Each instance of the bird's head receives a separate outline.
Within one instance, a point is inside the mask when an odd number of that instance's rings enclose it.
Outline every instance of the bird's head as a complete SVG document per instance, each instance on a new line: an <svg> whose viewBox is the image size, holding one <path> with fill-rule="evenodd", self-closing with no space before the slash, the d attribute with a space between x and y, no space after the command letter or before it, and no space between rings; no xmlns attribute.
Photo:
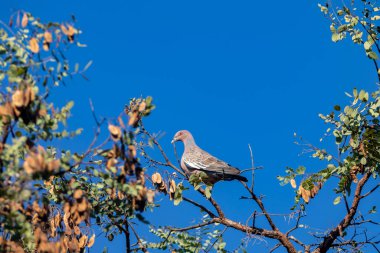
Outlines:
<svg viewBox="0 0 380 253"><path fill-rule="evenodd" d="M190 132L186 130L181 130L177 132L173 138L171 142L172 143L179 141L181 141L185 143L188 140L193 140L193 138Z"/></svg>

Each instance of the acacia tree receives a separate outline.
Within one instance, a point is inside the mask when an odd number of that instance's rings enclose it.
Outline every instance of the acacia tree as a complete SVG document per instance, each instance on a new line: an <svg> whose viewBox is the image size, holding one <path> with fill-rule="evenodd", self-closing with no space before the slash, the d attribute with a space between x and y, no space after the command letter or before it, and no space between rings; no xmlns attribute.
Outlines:
<svg viewBox="0 0 380 253"><path fill-rule="evenodd" d="M142 212L148 204L152 202L153 193L146 188L144 173L136 158L135 139L137 123L143 117L149 114L153 107L151 98L141 99L133 99L122 114L118 117L119 127L109 124L110 137L99 143L98 139L104 120L98 120L94 112L96 130L93 139L86 151L62 150L59 140L76 137L82 130L69 131L67 124L73 101L59 108L48 100L53 88L65 82L65 77L81 76L87 79L85 73L91 61L82 68L75 64L73 69L64 53L73 46L84 47L77 39L81 32L74 27L75 17L71 22L57 23L42 23L29 13L20 11L11 16L9 24L1 21L0 36L0 80L1 84L0 111L0 252L82 252L94 244L95 236L92 223L96 222L106 232L106 236L111 240L116 229L125 234L128 241L126 248L130 248L128 219L138 211ZM122 116L129 114L128 123L124 126Z"/></svg>
<svg viewBox="0 0 380 253"><path fill-rule="evenodd" d="M376 205L368 212L362 208L362 200L373 198L380 185L377 180L380 160L380 89L371 93L355 89L349 94L350 104L344 107L336 105L330 114L320 116L329 126L325 137L334 138L339 151L334 153L305 142L300 137L300 143L313 152L313 158L329 162L327 166L321 165L321 169L289 168L279 178L281 184L293 186L295 193L295 203L289 213L295 217L292 224L279 224L265 207L264 199L254 184L256 168L252 160L252 181L248 184L242 182L247 200L253 201L257 207L251 211L251 215L237 220L229 218L212 194L212 186L204 183L205 174L186 174L161 146L159 135L151 133L142 121L154 108L151 97L131 99L122 112L112 120L99 117L91 104L95 129L94 138L85 151L61 150L59 140L65 138L74 138L82 130L70 131L67 124L73 102L58 108L49 101L49 94L69 76L83 75L90 64L81 69L77 63L72 69L64 52L73 46L84 46L77 41L81 32L74 25L74 21L62 23L42 23L28 13L16 12L8 24L1 22L0 35L0 80L1 84L0 117L1 141L0 152L0 250L4 251L83 252L95 242L94 230L101 228L109 240L120 234L124 235L127 252L138 251L146 252L150 249L171 250L177 252L226 252L227 242L222 238L227 228L243 232L242 237L251 236L267 238L273 242L272 252L281 248L289 252L326 252L330 250L351 252L378 251L380 240L373 228L379 224L372 214L376 212ZM325 16L331 20L330 28L334 43L349 36L355 44L363 45L366 55L373 61L379 80L378 55L380 51L378 40L380 30L377 25L379 7L367 1L336 7L331 1L319 7ZM154 196L162 192L176 205L186 203L201 211L200 216L202 222L186 227L155 227L151 224L152 238L142 238L135 224L149 222L144 217L144 210L156 208ZM321 233L295 237L303 218L307 216L309 202L318 197L318 192L322 187L337 195L333 204L343 203L346 209L339 223ZM100 140L100 131L109 131L109 138ZM327 182L334 182L338 179L335 189L324 187ZM197 202L191 188L204 198ZM258 219L265 219L267 225L259 226ZM235 251L247 251L244 245Z"/></svg>

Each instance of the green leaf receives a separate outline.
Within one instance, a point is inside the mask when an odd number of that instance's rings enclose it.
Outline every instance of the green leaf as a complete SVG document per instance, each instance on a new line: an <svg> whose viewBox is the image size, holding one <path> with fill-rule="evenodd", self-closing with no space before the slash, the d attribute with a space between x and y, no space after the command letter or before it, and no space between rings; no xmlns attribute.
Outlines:
<svg viewBox="0 0 380 253"><path fill-rule="evenodd" d="M378 58L377 54L375 52L371 51L369 52L367 53L369 54L367 54L370 59L372 59L377 60Z"/></svg>
<svg viewBox="0 0 380 253"><path fill-rule="evenodd" d="M304 166L300 166L296 169L296 173L299 175L303 175L305 173L306 169Z"/></svg>
<svg viewBox="0 0 380 253"><path fill-rule="evenodd" d="M93 61L91 59L85 66L82 71L82 72L86 72L84 71L88 70L88 68L92 65Z"/></svg>
<svg viewBox="0 0 380 253"><path fill-rule="evenodd" d="M174 199L173 204L176 206L180 204L182 200L182 198L176 198L178 199Z"/></svg>
<svg viewBox="0 0 380 253"><path fill-rule="evenodd" d="M369 214L373 214L377 212L376 207L377 206L373 206L371 209L371 210L368 211Z"/></svg>
<svg viewBox="0 0 380 253"><path fill-rule="evenodd" d="M336 42L340 40L340 35L338 33L334 32L332 35L332 41L335 42Z"/></svg>
<svg viewBox="0 0 380 253"><path fill-rule="evenodd" d="M338 33L340 33L347 30L347 25L345 24L338 27Z"/></svg>
<svg viewBox="0 0 380 253"><path fill-rule="evenodd" d="M205 188L205 195L207 199L210 199L211 195L211 188L212 187L208 186Z"/></svg>
<svg viewBox="0 0 380 253"><path fill-rule="evenodd" d="M337 196L339 197L336 197L333 203L334 205L338 205L339 204L341 200L341 196Z"/></svg>
<svg viewBox="0 0 380 253"><path fill-rule="evenodd" d="M365 90L361 90L359 94L358 99L364 102L367 102L369 98L369 93L364 91Z"/></svg>
<svg viewBox="0 0 380 253"><path fill-rule="evenodd" d="M151 96L147 96L149 97L146 97L145 101L147 106L151 105L153 98Z"/></svg>
<svg viewBox="0 0 380 253"><path fill-rule="evenodd" d="M370 50L372 45L367 41L362 45L364 45L364 49L367 51Z"/></svg>

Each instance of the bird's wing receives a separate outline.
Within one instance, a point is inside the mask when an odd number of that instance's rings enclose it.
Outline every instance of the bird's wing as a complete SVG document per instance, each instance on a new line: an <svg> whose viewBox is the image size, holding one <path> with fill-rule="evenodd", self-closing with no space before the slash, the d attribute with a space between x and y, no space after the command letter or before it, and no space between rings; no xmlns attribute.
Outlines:
<svg viewBox="0 0 380 253"><path fill-rule="evenodd" d="M197 150L193 150L185 157L183 159L184 164L191 170L201 170L209 173L211 172L223 174L239 174L240 172L239 170L233 167L227 163L221 160L198 148Z"/></svg>

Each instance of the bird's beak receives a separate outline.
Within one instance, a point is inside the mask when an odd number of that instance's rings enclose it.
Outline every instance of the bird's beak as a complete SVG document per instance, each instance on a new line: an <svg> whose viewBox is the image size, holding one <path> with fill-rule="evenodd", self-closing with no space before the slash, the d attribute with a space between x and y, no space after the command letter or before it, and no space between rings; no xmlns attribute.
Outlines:
<svg viewBox="0 0 380 253"><path fill-rule="evenodd" d="M175 138L173 138L171 142L172 145L174 143L178 140Z"/></svg>

